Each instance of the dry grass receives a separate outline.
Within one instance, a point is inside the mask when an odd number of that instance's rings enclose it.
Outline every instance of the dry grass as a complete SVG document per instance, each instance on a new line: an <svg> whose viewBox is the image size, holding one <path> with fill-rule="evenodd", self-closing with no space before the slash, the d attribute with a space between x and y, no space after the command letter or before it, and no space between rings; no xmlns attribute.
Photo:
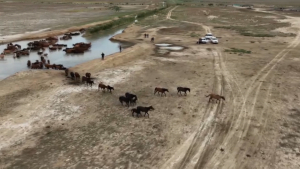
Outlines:
<svg viewBox="0 0 300 169"><path fill-rule="evenodd" d="M261 13L256 12L252 10L244 9L239 9L231 7L192 7L182 6L176 9L173 13L172 19L192 21L191 22L205 23L207 25L213 26L216 28L221 28L233 30L238 32L242 35L247 36L261 37L288 36L294 36L293 34L289 34L278 32L270 32L280 27L287 27L291 24L277 21L279 19L283 19L286 17L271 14Z"/></svg>

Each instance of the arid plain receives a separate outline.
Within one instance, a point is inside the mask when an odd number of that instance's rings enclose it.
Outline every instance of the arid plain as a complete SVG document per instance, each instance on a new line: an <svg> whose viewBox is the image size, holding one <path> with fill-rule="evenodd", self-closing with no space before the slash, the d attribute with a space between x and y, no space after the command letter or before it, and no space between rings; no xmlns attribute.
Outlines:
<svg viewBox="0 0 300 169"><path fill-rule="evenodd" d="M109 168L163 169L222 168L226 169L261 168L295 169L300 167L300 136L299 67L300 19L293 13L269 11L269 8L254 5L254 9L239 8L228 6L189 3L182 5L174 4L161 12L128 26L123 33L112 38L116 40L133 42L135 45L108 57L104 61L98 59L78 65L70 69L83 74L90 71L97 84L90 88L83 84L73 84L70 78L66 78L63 71L51 70L30 70L18 73L0 82L0 168L18 168L22 169L49 168ZM137 106L153 106L156 110L149 112L150 117L132 117L130 109L120 104L118 98L126 92L135 93L138 97ZM219 39L219 44L196 44L197 39L210 32ZM167 43L185 47L180 51L171 51L165 52L153 43ZM209 103L207 96L210 92L225 96L226 100L219 103ZM98 91L96 86L100 82L114 86L115 90L111 93ZM154 87L164 87L170 89L165 98L153 94ZM178 96L176 88L180 86L188 87L192 90L186 96ZM145 32L156 39L152 44L149 38L144 38ZM44 29L43 26L33 30ZM148 5L142 5L145 10Z"/></svg>

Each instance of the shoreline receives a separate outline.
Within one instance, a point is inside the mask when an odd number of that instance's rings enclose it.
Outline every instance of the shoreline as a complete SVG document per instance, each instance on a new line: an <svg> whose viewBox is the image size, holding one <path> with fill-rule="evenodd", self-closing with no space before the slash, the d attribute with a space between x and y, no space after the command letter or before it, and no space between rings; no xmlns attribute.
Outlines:
<svg viewBox="0 0 300 169"><path fill-rule="evenodd" d="M125 32L124 30L129 29L130 29L131 26L134 26L134 24L130 24L132 25L128 25L128 27L123 29L122 33L118 34L115 35L110 37L109 40L117 42L122 42L129 43L133 44L131 46L122 50L122 52L117 52L106 55L104 60L102 61L101 57L93 59L92 60L80 63L69 68L67 69L72 70L76 69L75 70L83 68L81 67L86 67L83 65L88 65L94 62L99 62L105 67L110 67L110 66L105 65L111 62L115 66L112 66L112 67L117 66L114 62L114 59L118 59L120 56L118 55L122 55L130 53L135 53L131 56L135 56L140 52L139 49L144 47L143 46L142 44L138 44L134 39L127 39L121 38L121 34L122 36ZM11 79L11 78L19 76L21 74L30 74L36 72L44 73L50 71L62 73L63 72L64 74L64 71L53 70L49 69L45 69L37 70L28 69L26 70L20 71L13 74L3 79L0 79L0 82ZM144 50L147 50L147 48L144 48ZM68 28L69 30L71 29L69 28ZM136 52L133 51L137 50L136 51ZM35 35L38 36L40 35ZM131 60L130 58L129 61Z"/></svg>
<svg viewBox="0 0 300 169"><path fill-rule="evenodd" d="M22 34L0 36L0 45L13 42L27 40L38 39L45 38L51 36L57 36L65 34L65 33L77 31L82 28L86 28L85 29L90 27L102 24L112 21L113 20L105 20L103 21L95 22L78 26L72 26L68 28L55 30L51 30L51 28L47 28L35 31L30 32L26 32Z"/></svg>

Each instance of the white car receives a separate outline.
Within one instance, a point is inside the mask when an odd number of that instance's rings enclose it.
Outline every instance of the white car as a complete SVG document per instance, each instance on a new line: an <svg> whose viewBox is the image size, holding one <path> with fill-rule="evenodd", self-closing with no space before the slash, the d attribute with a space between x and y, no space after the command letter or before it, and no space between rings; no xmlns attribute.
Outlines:
<svg viewBox="0 0 300 169"><path fill-rule="evenodd" d="M218 44L218 39L215 37L213 37L210 39L211 43L216 44Z"/></svg>
<svg viewBox="0 0 300 169"><path fill-rule="evenodd" d="M199 41L199 43L201 43L205 44L209 42L206 38L202 37L204 38L200 38Z"/></svg>
<svg viewBox="0 0 300 169"><path fill-rule="evenodd" d="M207 33L205 36L205 38L209 38L209 39L213 37L213 34L211 33Z"/></svg>

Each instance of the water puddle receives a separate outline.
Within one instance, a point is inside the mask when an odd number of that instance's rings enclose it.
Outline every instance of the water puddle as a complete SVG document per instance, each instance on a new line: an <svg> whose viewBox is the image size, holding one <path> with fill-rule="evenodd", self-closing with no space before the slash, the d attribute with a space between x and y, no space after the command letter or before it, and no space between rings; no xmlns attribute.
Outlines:
<svg viewBox="0 0 300 169"><path fill-rule="evenodd" d="M165 55L170 53L172 51L180 51L186 48L181 46L176 46L172 44L164 43L160 43L162 44L155 44L157 47L157 53L161 55Z"/></svg>
<svg viewBox="0 0 300 169"><path fill-rule="evenodd" d="M114 53L119 52L119 44L124 48L132 46L132 44L120 42L112 41L108 40L114 35L122 33L123 29L118 29L109 31L89 37L83 37L82 35L76 36L72 36L72 40L60 40L56 43L61 44L67 44L68 48L73 47L73 44L80 42L89 43L90 41L92 45L90 49L83 54L67 54L62 50L50 51L47 47L44 53L48 53L48 57L45 57L46 60L50 60L51 64L63 64L65 68L72 67L78 64L86 62L94 59L101 58L102 51L106 56ZM30 60L33 62L36 60L40 60L40 56L37 53L37 51L31 51L29 56L22 56L19 58L13 58L13 54L6 54L4 60L0 59L0 80L1 80L9 76L21 71L27 70L27 61ZM13 44L17 44L21 45L22 49L27 47L27 43L34 40L27 41L21 41L13 42ZM6 45L0 45L0 54L6 47Z"/></svg>

